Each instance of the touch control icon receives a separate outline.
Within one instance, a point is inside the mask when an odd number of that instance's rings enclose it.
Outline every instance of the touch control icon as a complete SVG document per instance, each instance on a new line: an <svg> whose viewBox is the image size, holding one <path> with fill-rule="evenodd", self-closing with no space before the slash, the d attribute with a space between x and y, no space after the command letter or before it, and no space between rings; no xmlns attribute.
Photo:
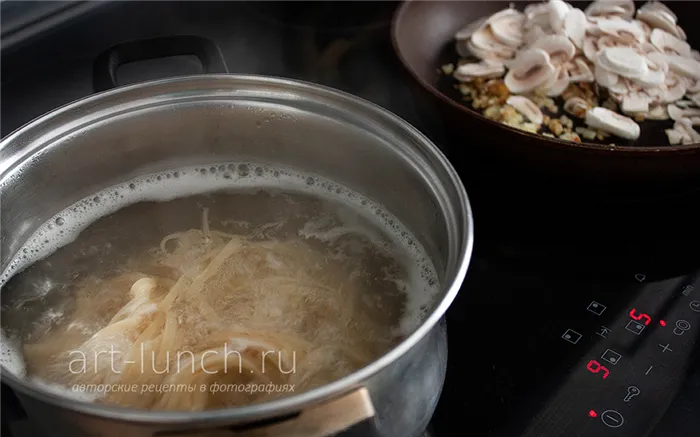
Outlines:
<svg viewBox="0 0 700 437"><path fill-rule="evenodd" d="M618 411L612 410L605 410L601 415L601 419L604 424L609 427L613 428L617 428L623 425L624 419L622 415Z"/></svg>
<svg viewBox="0 0 700 437"><path fill-rule="evenodd" d="M622 357L620 354L610 349L608 349L602 354L601 358L609 363L613 365L615 365L619 362Z"/></svg>
<svg viewBox="0 0 700 437"><path fill-rule="evenodd" d="M629 388L628 386L627 394L624 399L624 402L630 402L632 398L639 395L641 392L639 388L635 386L630 386Z"/></svg>
<svg viewBox="0 0 700 437"><path fill-rule="evenodd" d="M599 302L593 301L588 305L587 310L592 313L599 316L605 311L607 307Z"/></svg>
<svg viewBox="0 0 700 437"><path fill-rule="evenodd" d="M675 327L673 331L674 334L680 336L682 335L687 331L691 329L691 325L688 321L684 320L678 320L675 325Z"/></svg>
<svg viewBox="0 0 700 437"><path fill-rule="evenodd" d="M633 320L628 322L626 326L626 330L630 331L636 335L640 335L643 330L645 329L645 325L642 324Z"/></svg>
<svg viewBox="0 0 700 437"><path fill-rule="evenodd" d="M581 334L571 329L567 329L563 335L562 336L563 339L573 344L577 344L580 339L583 338Z"/></svg>
<svg viewBox="0 0 700 437"><path fill-rule="evenodd" d="M700 312L700 301L691 301L689 305L690 309L695 312Z"/></svg>

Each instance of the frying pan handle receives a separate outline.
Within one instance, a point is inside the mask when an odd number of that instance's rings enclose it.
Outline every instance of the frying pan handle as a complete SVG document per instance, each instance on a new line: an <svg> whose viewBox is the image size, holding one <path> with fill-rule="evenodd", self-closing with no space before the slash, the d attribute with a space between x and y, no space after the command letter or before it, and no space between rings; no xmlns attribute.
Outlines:
<svg viewBox="0 0 700 437"><path fill-rule="evenodd" d="M93 87L95 92L103 91L117 87L116 72L120 66L128 63L175 56L192 55L196 56L203 66L205 73L229 73L223 56L218 46L212 41L203 37L188 35L179 35L132 41L113 46L98 55L93 64Z"/></svg>
<svg viewBox="0 0 700 437"><path fill-rule="evenodd" d="M321 405L304 410L300 413L261 422L238 426L229 426L206 430L165 432L155 433L152 437L306 437L381 437L377 428L374 408L369 393L366 388L361 388L339 398L326 402Z"/></svg>

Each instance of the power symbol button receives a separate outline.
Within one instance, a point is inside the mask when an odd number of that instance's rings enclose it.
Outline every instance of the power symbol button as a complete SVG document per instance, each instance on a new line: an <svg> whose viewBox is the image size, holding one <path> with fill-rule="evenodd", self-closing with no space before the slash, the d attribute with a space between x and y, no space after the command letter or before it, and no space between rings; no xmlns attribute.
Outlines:
<svg viewBox="0 0 700 437"><path fill-rule="evenodd" d="M617 428L623 425L624 419L622 415L618 412L614 410L607 410L601 414L601 419L604 424L609 427L613 428Z"/></svg>

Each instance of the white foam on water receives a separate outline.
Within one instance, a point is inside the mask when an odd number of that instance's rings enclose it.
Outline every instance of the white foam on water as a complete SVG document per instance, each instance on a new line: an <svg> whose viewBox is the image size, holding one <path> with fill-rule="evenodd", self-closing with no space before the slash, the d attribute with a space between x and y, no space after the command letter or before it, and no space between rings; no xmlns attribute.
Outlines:
<svg viewBox="0 0 700 437"><path fill-rule="evenodd" d="M0 288L13 276L34 263L48 256L61 247L73 242L84 229L92 223L129 205L146 201L168 201L179 198L222 190L251 189L272 189L290 192L301 192L346 204L384 230L405 258L403 262L409 273L408 281L401 284L408 298L399 329L400 334L408 335L420 325L440 291L435 270L424 249L400 222L378 204L358 193L327 179L286 169L243 162L183 168L141 176L137 178L106 189L72 205L43 224L17 253L16 257L0 276ZM334 239L345 233L366 232L373 243L381 244L366 226L350 223L348 227L329 230L324 234L305 227L301 234L307 238ZM24 371L18 367L17 351L11 347L11 342L6 342L3 333L0 363L8 369L16 369L20 375ZM51 288L46 286L46 290L37 290L39 298Z"/></svg>

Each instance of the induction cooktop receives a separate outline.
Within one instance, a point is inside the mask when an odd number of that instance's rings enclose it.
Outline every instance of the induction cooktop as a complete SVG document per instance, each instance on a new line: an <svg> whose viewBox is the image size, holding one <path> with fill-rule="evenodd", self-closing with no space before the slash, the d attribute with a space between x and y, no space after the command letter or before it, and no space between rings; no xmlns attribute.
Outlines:
<svg viewBox="0 0 700 437"><path fill-rule="evenodd" d="M92 69L95 56L115 44L138 39L183 34L203 36L218 45L231 72L289 77L315 82L348 91L390 109L425 133L442 149L463 177L475 215L475 249L465 283L447 315L449 350L447 378L437 409L426 435L433 437L482 436L507 437L688 437L700 434L700 263L697 195L692 187L679 187L679 195L657 198L607 200L583 193L551 192L557 181L542 180L499 163L487 163L467 154L464 140L450 138L428 100L411 82L392 52L389 31L396 2L106 2L100 7L74 9L66 2L46 19L23 20L11 27L11 46L2 48L2 136L42 113L92 93ZM168 59L125 66L117 72L120 85L173 75L202 73L202 66L191 59ZM44 437L19 414L7 387L3 386L3 434L15 437ZM489 141L475 134L475 141Z"/></svg>

